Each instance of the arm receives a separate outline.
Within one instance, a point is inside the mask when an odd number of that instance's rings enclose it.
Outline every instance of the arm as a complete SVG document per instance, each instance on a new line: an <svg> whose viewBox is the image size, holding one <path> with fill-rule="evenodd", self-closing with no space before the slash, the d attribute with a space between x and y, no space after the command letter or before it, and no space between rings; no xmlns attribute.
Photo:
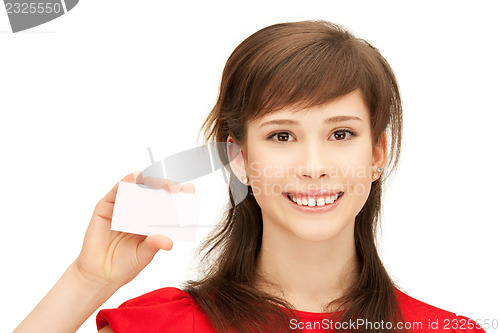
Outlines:
<svg viewBox="0 0 500 333"><path fill-rule="evenodd" d="M30 332L76 332L79 328L118 288L102 284L89 282L81 276L73 263L64 273L61 278L19 326L14 331L15 333ZM107 332L111 332L110 328Z"/></svg>
<svg viewBox="0 0 500 333"><path fill-rule="evenodd" d="M115 291L135 278L145 266L149 264L159 249L169 251L173 245L172 240L168 237L160 234L145 236L114 231L110 229L114 205L119 183L117 183L109 193L102 199L97 204L85 235L81 252L76 260L72 263L59 280L35 308L16 329L14 333L33 332L41 332L62 333L75 332ZM163 188L171 193L181 190L188 193L194 193L194 184L186 184L181 186L176 184L168 185L167 180L147 177L131 173L121 180L123 181L139 183L155 188ZM103 332L112 332L109 327Z"/></svg>

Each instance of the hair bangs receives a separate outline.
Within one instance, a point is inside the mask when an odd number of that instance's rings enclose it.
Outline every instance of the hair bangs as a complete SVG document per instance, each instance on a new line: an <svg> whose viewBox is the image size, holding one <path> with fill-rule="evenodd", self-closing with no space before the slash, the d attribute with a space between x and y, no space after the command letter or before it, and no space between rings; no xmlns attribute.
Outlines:
<svg viewBox="0 0 500 333"><path fill-rule="evenodd" d="M254 78L252 86L263 88L254 90L250 95L253 99L248 101L255 119L262 117L267 114L286 108L291 108L297 111L307 108L323 105L337 98L345 95L359 88L364 89L368 82L363 82L366 77L355 50L345 45L339 48L333 48L325 41L306 45L300 48L296 47L284 49L279 56L274 57L272 61L264 64L259 76Z"/></svg>

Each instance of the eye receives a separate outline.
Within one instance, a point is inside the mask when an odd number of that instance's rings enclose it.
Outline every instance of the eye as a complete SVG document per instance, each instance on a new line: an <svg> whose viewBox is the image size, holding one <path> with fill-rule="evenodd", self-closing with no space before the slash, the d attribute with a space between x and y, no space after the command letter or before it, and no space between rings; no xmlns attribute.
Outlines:
<svg viewBox="0 0 500 333"><path fill-rule="evenodd" d="M267 138L267 140L272 140L277 142L280 143L288 142L288 140L291 135L289 132L285 132L283 131L281 132L277 132L270 134ZM275 141L274 137L278 137L277 138Z"/></svg>
<svg viewBox="0 0 500 333"><path fill-rule="evenodd" d="M279 143L285 143L290 142L289 138L294 136L290 133L285 131L281 131L279 132L275 132L271 134L267 137L267 140L270 140ZM356 134L352 131L347 129L344 129L340 130L334 131L332 135L335 137L335 141L348 141L352 139L352 137L356 136Z"/></svg>
<svg viewBox="0 0 500 333"><path fill-rule="evenodd" d="M333 133L333 134L336 139L336 141L346 141L351 139L351 137L355 136L354 132L351 131L346 129L341 129L343 130L338 130ZM345 140L346 134L349 134L349 137L346 139Z"/></svg>

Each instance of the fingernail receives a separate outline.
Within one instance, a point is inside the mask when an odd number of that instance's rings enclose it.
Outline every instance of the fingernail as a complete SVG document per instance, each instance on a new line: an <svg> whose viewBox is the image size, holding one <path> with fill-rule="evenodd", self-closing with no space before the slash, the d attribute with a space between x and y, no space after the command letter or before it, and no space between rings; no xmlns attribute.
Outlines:
<svg viewBox="0 0 500 333"><path fill-rule="evenodd" d="M133 172L134 178L134 182L137 184L141 183L142 179L142 172L140 171L135 171Z"/></svg>
<svg viewBox="0 0 500 333"><path fill-rule="evenodd" d="M181 185L182 184L173 182L171 183L169 181L168 185L168 188L170 192L176 192L180 191L181 187Z"/></svg>

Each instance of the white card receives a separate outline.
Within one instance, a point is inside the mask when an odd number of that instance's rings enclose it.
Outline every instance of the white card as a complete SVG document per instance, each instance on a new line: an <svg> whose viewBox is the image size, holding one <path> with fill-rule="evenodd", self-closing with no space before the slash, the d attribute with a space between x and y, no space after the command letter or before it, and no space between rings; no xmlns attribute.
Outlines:
<svg viewBox="0 0 500 333"><path fill-rule="evenodd" d="M171 193L163 189L152 189L144 185L125 182L120 181L114 206L111 227L112 230L143 235L158 234L157 233L166 235L173 240L177 239L186 241L195 242L200 216L202 195L195 193L187 193L181 192Z"/></svg>

